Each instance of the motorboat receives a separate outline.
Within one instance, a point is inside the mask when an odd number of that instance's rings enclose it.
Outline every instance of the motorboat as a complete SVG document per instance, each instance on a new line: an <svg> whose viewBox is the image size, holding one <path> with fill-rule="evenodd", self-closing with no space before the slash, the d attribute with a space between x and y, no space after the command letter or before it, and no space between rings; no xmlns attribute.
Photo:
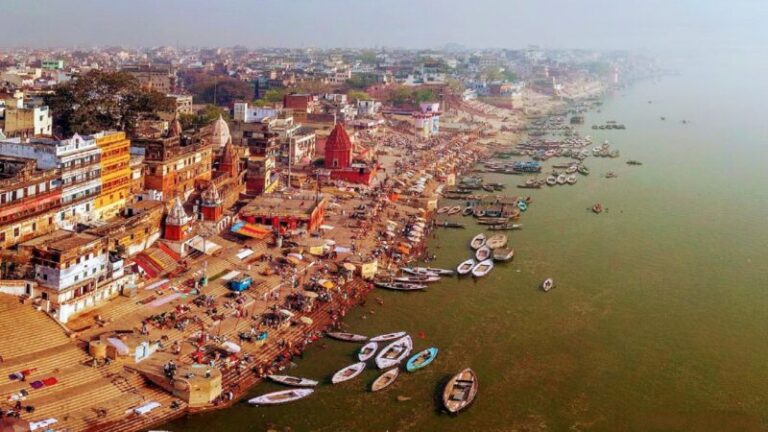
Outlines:
<svg viewBox="0 0 768 432"><path fill-rule="evenodd" d="M465 275L471 272L475 265L476 265L476 261L473 259L469 259L457 265L457 273L460 275Z"/></svg>
<svg viewBox="0 0 768 432"><path fill-rule="evenodd" d="M389 386L393 384L399 375L399 368L395 367L382 373L379 377L376 378L372 384L371 391L376 392L384 389Z"/></svg>
<svg viewBox="0 0 768 432"><path fill-rule="evenodd" d="M479 387L478 378L475 372L471 368L466 368L451 378L446 385L443 392L443 403L446 409L451 413L456 413L469 406L476 397Z"/></svg>
<svg viewBox="0 0 768 432"><path fill-rule="evenodd" d="M507 244L508 238L505 234L495 234L488 239L486 245L488 247L491 249L503 248Z"/></svg>
<svg viewBox="0 0 768 432"><path fill-rule="evenodd" d="M421 284L398 282L378 281L374 281L374 285L378 287L392 290L401 291L411 291L424 290L428 286Z"/></svg>
<svg viewBox="0 0 768 432"><path fill-rule="evenodd" d="M492 260L488 259L477 264L473 267L472 272L473 276L478 277L482 277L488 274L493 268L493 264Z"/></svg>
<svg viewBox="0 0 768 432"><path fill-rule="evenodd" d="M312 389L293 389L289 390L285 390L270 393L247 400L250 405L275 405L295 401L306 397L312 394L315 391Z"/></svg>
<svg viewBox="0 0 768 432"><path fill-rule="evenodd" d="M486 245L477 250L475 254L475 258L479 261L483 261L487 259L492 255L491 248L490 248Z"/></svg>
<svg viewBox="0 0 768 432"><path fill-rule="evenodd" d="M514 256L514 249L508 248L500 248L493 251L493 259L496 261L510 261Z"/></svg>
<svg viewBox="0 0 768 432"><path fill-rule="evenodd" d="M368 337L361 335L351 333L337 332L328 332L326 335L334 339L350 342L363 342L368 340Z"/></svg>
<svg viewBox="0 0 768 432"><path fill-rule="evenodd" d="M406 370L409 372L413 372L426 366L430 364L436 357L438 353L438 349L434 347L430 347L418 353L413 355L406 363Z"/></svg>
<svg viewBox="0 0 768 432"><path fill-rule="evenodd" d="M295 387L313 387L318 385L318 381L297 377L286 375L268 375L269 379L277 383Z"/></svg>
<svg viewBox="0 0 768 432"><path fill-rule="evenodd" d="M473 238L470 243L471 248L476 250L480 248L485 245L486 241L486 236L482 233L480 233Z"/></svg>
<svg viewBox="0 0 768 432"><path fill-rule="evenodd" d="M546 278L541 285L542 290L546 292L550 291L554 286L554 282L552 278Z"/></svg>
<svg viewBox="0 0 768 432"><path fill-rule="evenodd" d="M413 347L411 336L404 336L404 337L394 341L380 351L376 358L376 364L379 369L384 369L398 365L401 361L409 355Z"/></svg>
<svg viewBox="0 0 768 432"><path fill-rule="evenodd" d="M370 341L362 347L358 353L358 357L359 361L364 362L368 360L375 355L375 354L378 349L378 345L376 341Z"/></svg>
<svg viewBox="0 0 768 432"><path fill-rule="evenodd" d="M335 373L330 381L334 384L337 384L343 382L348 381L358 376L366 367L366 363L362 362L359 362L345 367Z"/></svg>
<svg viewBox="0 0 768 432"><path fill-rule="evenodd" d="M370 341L375 342L384 342L402 338L403 337L407 335L407 333L403 331L399 331L401 332L396 332L385 334L380 335L370 338Z"/></svg>

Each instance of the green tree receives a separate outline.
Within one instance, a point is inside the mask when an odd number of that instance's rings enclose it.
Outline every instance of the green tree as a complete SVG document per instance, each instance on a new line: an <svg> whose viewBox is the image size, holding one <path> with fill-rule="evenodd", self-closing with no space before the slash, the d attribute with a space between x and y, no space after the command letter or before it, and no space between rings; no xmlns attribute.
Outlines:
<svg viewBox="0 0 768 432"><path fill-rule="evenodd" d="M354 101L365 100L372 100L371 96L367 93L363 91L354 90L350 90L347 94L347 95L349 99Z"/></svg>
<svg viewBox="0 0 768 432"><path fill-rule="evenodd" d="M249 100L253 98L254 92L253 84L224 75L213 75L208 73L196 71L188 71L182 75L182 80L185 84L186 88L192 93L196 101L206 103L220 105L228 105L236 101Z"/></svg>
<svg viewBox="0 0 768 432"><path fill-rule="evenodd" d="M350 79L346 80L345 84L349 89L364 90L373 85L378 84L378 78L375 74L369 73L363 73L359 74L354 74Z"/></svg>

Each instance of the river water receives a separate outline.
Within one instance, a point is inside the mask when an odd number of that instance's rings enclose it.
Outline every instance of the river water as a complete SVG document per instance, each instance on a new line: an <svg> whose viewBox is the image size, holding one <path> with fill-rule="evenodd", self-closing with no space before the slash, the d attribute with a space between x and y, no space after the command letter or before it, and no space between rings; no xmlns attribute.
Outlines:
<svg viewBox="0 0 768 432"><path fill-rule="evenodd" d="M586 159L592 173L574 185L522 191L533 196L533 203L521 220L524 230L507 233L517 254L513 262L499 265L483 280L449 278L421 293L373 292L384 299L383 307L371 300L345 319L349 331L370 335L405 330L415 336L416 350L435 345L441 350L434 364L414 374L402 373L394 386L378 394L367 391L378 371L368 370L355 380L335 387L327 383L332 372L355 361L356 345L327 340L311 346L290 374L324 380L312 397L287 406L256 408L240 405L224 411L190 417L165 426L172 431L259 431L271 429L301 431L537 431L594 430L598 431L765 430L768 424L768 175L765 67L734 68L731 63L714 60L700 63L681 62L681 75L641 82L607 97L601 111L588 114L584 131L599 143L607 138L622 154L621 159ZM474 368L480 379L480 394L471 408L453 418L441 412L439 395L446 378L466 366ZM469 256L468 242L481 228L474 226L465 230L439 230L429 249L439 256L434 266L452 267ZM626 131L591 131L589 125L609 120L626 124ZM487 180L506 182L508 193L516 193L517 176L486 175ZM555 277L558 287L546 294L536 288L545 277ZM255 387L253 395L281 389L270 383ZM608 210L597 216L587 209L599 200ZM626 159L641 160L643 167L626 166ZM619 175L614 180L600 177L610 169ZM399 402L398 395L412 398Z"/></svg>

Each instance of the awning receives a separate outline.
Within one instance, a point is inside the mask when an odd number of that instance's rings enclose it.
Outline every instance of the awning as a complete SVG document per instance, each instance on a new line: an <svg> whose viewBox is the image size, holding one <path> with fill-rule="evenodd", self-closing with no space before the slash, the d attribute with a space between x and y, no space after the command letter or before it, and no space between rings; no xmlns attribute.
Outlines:
<svg viewBox="0 0 768 432"><path fill-rule="evenodd" d="M199 236L196 236L188 241L187 244L193 248L197 250L206 254L210 255L217 251L221 249L221 246L216 243L212 241Z"/></svg>
<svg viewBox="0 0 768 432"><path fill-rule="evenodd" d="M107 341L117 350L118 354L122 355L126 355L126 356L130 354L130 350L126 344L121 340L117 338L115 338L109 337L111 338L107 338Z"/></svg>
<svg viewBox="0 0 768 432"><path fill-rule="evenodd" d="M231 227L231 232L239 234L245 236L258 239L264 239L271 234L271 231L256 225L244 222L238 222Z"/></svg>

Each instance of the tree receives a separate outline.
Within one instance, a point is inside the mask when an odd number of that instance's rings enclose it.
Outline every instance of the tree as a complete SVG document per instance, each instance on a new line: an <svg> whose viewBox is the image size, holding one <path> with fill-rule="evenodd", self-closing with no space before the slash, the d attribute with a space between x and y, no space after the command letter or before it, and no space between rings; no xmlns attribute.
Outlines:
<svg viewBox="0 0 768 432"><path fill-rule="evenodd" d="M68 136L74 133L89 134L104 130L115 129L131 132L139 115L154 114L161 112L173 112L175 108L174 102L161 93L144 89L135 77L123 72L109 72L94 70L72 80L57 86L52 94L45 97L45 103L51 108L57 133Z"/></svg>
<svg viewBox="0 0 768 432"><path fill-rule="evenodd" d="M419 89L414 92L413 98L416 103L419 103L431 101L435 101L437 98L435 91L432 89Z"/></svg>
<svg viewBox="0 0 768 432"><path fill-rule="evenodd" d="M185 73L182 77L186 87L193 95L196 101L206 103L220 105L228 105L235 101L252 99L254 94L253 84L224 75L214 75L203 72L195 71L190 71Z"/></svg>
<svg viewBox="0 0 768 432"><path fill-rule="evenodd" d="M269 89L264 95L261 99L270 104L282 102L283 101L283 97L286 93L286 89Z"/></svg>
<svg viewBox="0 0 768 432"><path fill-rule="evenodd" d="M363 91L354 90L351 90L347 93L348 99L355 101L364 100L372 100L371 96L367 93Z"/></svg>
<svg viewBox="0 0 768 432"><path fill-rule="evenodd" d="M221 116L227 121L229 118L229 112L225 109L214 105L208 104L196 114L180 114L179 119L183 130L192 129L197 129L210 124L216 120Z"/></svg>
<svg viewBox="0 0 768 432"><path fill-rule="evenodd" d="M364 90L373 85L378 84L378 78L375 74L367 73L363 73L359 74L354 74L350 79L346 80L345 84L349 89Z"/></svg>

